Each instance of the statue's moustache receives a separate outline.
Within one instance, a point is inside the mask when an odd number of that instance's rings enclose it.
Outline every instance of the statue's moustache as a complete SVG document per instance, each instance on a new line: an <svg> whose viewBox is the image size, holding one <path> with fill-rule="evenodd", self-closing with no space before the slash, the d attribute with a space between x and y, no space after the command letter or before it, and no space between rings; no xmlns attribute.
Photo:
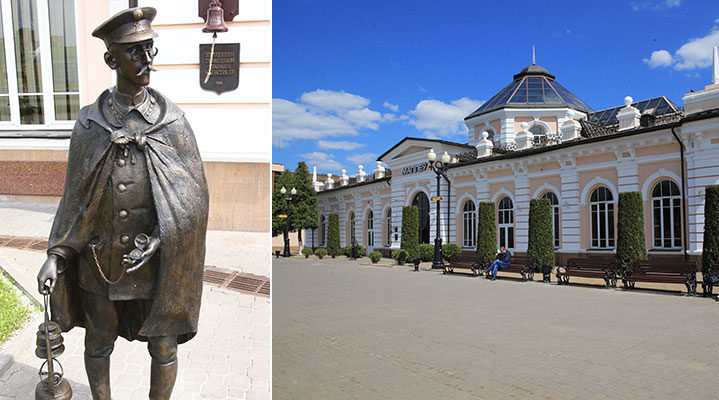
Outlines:
<svg viewBox="0 0 719 400"><path fill-rule="evenodd" d="M157 69L155 69L151 64L149 65L143 66L143 67L136 76L139 76L149 71L157 71Z"/></svg>

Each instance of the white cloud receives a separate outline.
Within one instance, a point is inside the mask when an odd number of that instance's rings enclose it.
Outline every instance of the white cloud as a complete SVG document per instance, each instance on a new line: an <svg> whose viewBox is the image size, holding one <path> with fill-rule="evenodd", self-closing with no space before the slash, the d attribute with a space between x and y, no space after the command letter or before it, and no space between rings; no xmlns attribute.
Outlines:
<svg viewBox="0 0 719 400"><path fill-rule="evenodd" d="M383 106L395 112L398 112L399 110L399 106L397 105L392 104L386 101L383 104Z"/></svg>
<svg viewBox="0 0 719 400"><path fill-rule="evenodd" d="M465 117L481 105L483 101L474 100L464 97L448 104L437 100L421 100L410 113L412 117L409 122L419 130L423 132L426 137L433 138L444 136L450 136L467 132L463 121Z"/></svg>
<svg viewBox="0 0 719 400"><path fill-rule="evenodd" d="M368 174L373 171L368 171L368 166L373 166L377 157L377 153L362 153L360 154L354 154L345 158L350 162L359 165L363 165L365 170Z"/></svg>
<svg viewBox="0 0 719 400"><path fill-rule="evenodd" d="M336 141L318 140L317 143L317 147L321 149L330 150L344 150L351 151L366 145L361 143L346 141Z"/></svg>
<svg viewBox="0 0 719 400"><path fill-rule="evenodd" d="M666 50L653 51L650 57L642 60L652 68L663 67L671 67L675 70L692 70L700 68L706 68L712 65L712 48L719 45L719 26L714 26L708 34L702 37L691 39L684 44L675 52L673 56Z"/></svg>
<svg viewBox="0 0 719 400"><path fill-rule="evenodd" d="M634 1L630 3L632 7L633 11L648 10L660 11L681 6L682 0L664 0L656 1L648 0L646 1Z"/></svg>
<svg viewBox="0 0 719 400"><path fill-rule="evenodd" d="M337 111L362 108L370 104L370 100L360 96L340 91L341 92L318 89L312 92L302 94L300 100L305 103L329 111Z"/></svg>
<svg viewBox="0 0 719 400"><path fill-rule="evenodd" d="M348 136L356 136L362 129L379 130L379 123L395 121L396 115L387 113L383 114L368 108L370 100L361 96L341 91L335 91L319 89L312 92L302 93L299 101L295 102L284 99L273 99L273 144L277 145L284 144L295 139L321 139L329 137Z"/></svg>
<svg viewBox="0 0 719 400"><path fill-rule="evenodd" d="M422 93L426 93L428 91L425 88L418 84L417 83L418 90L422 92Z"/></svg>
<svg viewBox="0 0 719 400"><path fill-rule="evenodd" d="M300 154L298 156L305 160L308 166L317 166L318 170L328 171L328 172L336 173L332 171L338 171L342 169L341 164L334 159L334 155L326 153L320 152L312 152L308 153Z"/></svg>
<svg viewBox="0 0 719 400"><path fill-rule="evenodd" d="M668 51L664 50L660 50L656 51L653 51L650 58L644 58L643 62L649 65L651 68L664 67L672 65L673 61L674 61L672 55Z"/></svg>

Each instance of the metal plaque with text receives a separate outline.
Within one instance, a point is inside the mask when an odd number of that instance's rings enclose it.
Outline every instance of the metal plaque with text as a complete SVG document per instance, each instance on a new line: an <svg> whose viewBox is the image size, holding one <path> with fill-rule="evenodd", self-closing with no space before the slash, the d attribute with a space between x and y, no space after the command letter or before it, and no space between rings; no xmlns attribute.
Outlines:
<svg viewBox="0 0 719 400"><path fill-rule="evenodd" d="M234 90L238 87L239 81L240 49L240 43L225 43L221 44L215 43L213 53L211 44L200 44L200 86L205 90L211 91L218 94Z"/></svg>

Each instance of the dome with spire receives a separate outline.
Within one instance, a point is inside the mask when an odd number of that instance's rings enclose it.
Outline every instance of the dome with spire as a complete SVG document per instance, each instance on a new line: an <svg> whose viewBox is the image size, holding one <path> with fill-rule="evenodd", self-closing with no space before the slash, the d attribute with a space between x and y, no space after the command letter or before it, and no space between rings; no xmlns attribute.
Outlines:
<svg viewBox="0 0 719 400"><path fill-rule="evenodd" d="M465 120L503 108L572 108L586 113L594 110L555 80L555 76L542 67L534 63L522 69L519 74L513 75L513 81L506 86L466 118Z"/></svg>

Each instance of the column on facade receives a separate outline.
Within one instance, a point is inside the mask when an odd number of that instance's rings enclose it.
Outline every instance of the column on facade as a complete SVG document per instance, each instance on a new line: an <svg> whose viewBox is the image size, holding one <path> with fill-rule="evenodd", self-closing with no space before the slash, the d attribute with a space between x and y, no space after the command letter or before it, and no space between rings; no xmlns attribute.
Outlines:
<svg viewBox="0 0 719 400"><path fill-rule="evenodd" d="M618 183L618 192L636 192L640 190L639 183L639 170L634 157L624 157L622 151L617 151L617 158L619 161L617 165Z"/></svg>
<svg viewBox="0 0 719 400"><path fill-rule="evenodd" d="M373 224L373 230L374 244L371 251L368 245L368 254L375 248L382 248L384 243L382 235L382 228L385 221L382 212L381 206L382 202L378 191L373 191L372 194L373 199L372 202Z"/></svg>
<svg viewBox="0 0 719 400"><path fill-rule="evenodd" d="M505 149L514 149L515 145L515 136L514 121L514 117L508 117L501 119L500 132L499 136L500 140L499 147Z"/></svg>
<svg viewBox="0 0 719 400"><path fill-rule="evenodd" d="M392 220L391 249L400 249L401 237L402 207L405 205L405 185L398 183L393 183L391 187L391 210ZM395 228L399 228L397 230L397 236L395 236Z"/></svg>
<svg viewBox="0 0 719 400"><path fill-rule="evenodd" d="M563 170L560 176L561 180L561 202L560 207L561 213L560 217L561 221L561 249L564 251L576 251L580 250L580 214L579 209L580 197L579 180L578 173L574 168L573 163L562 161L563 165Z"/></svg>
<svg viewBox="0 0 719 400"><path fill-rule="evenodd" d="M441 208L443 218L440 222L445 222L443 231L443 243L456 243L458 237L456 234L456 220L454 217L454 210L456 210L457 200L457 196L454 184L454 180L452 176L448 176L450 182L449 184L443 180L444 184L449 186L449 192L445 185L442 191L442 195L446 197ZM456 244L461 246L461 242Z"/></svg>
<svg viewBox="0 0 719 400"><path fill-rule="evenodd" d="M343 247L347 241L348 238L346 236L348 220L346 202L341 197L338 199L339 207L338 213L339 215L339 220L340 242L340 247Z"/></svg>
<svg viewBox="0 0 719 400"><path fill-rule="evenodd" d="M365 210L359 197L359 195L353 195L354 199L355 219L355 236L357 240L358 245L363 245L366 249L367 245L367 241L364 232L365 223L366 221ZM348 240L346 245L351 245L351 236Z"/></svg>
<svg viewBox="0 0 719 400"><path fill-rule="evenodd" d="M515 202L514 206L515 212L515 251L526 251L528 247L529 213L530 194L529 181L528 177L526 175L526 170L523 169L515 174Z"/></svg>
<svg viewBox="0 0 719 400"><path fill-rule="evenodd" d="M688 250L690 254L697 254L701 253L703 247L704 215L706 186L716 184L716 178L719 174L719 167L716 162L716 153L712 154L711 149L702 149L709 146L702 146L701 134L697 141L691 140L685 141L687 151L685 155L687 166L687 180L688 224L689 236L688 238L689 246Z"/></svg>
<svg viewBox="0 0 719 400"><path fill-rule="evenodd" d="M481 172L474 173L475 180L476 196L477 202L476 206L478 211L479 206L479 202L489 202L490 200L489 185L487 180L487 176L486 172L479 171Z"/></svg>

